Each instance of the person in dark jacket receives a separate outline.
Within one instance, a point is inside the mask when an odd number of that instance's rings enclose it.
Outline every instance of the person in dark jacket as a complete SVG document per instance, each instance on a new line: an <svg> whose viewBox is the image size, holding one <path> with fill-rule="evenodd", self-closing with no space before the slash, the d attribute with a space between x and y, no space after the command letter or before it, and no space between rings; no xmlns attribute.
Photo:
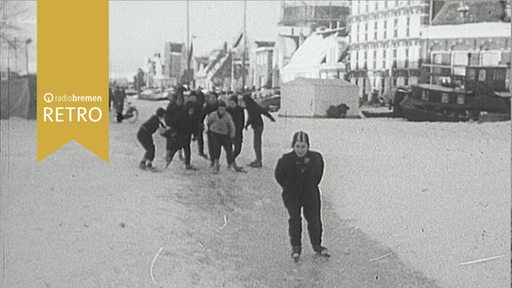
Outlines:
<svg viewBox="0 0 512 288"><path fill-rule="evenodd" d="M260 106L251 98L250 94L244 94L243 98L245 105L245 107L248 113L248 118L245 126L246 130L248 126L251 126L254 134L253 143L256 156L256 160L250 163L249 166L256 168L262 168L262 135L264 128L263 121L261 115L263 115L270 119L273 123L275 120L270 113Z"/></svg>
<svg viewBox="0 0 512 288"><path fill-rule="evenodd" d="M124 104L126 100L126 94L124 90L120 86L116 86L114 92L113 97L114 99L113 104L114 108L116 111L116 119L118 123L121 123L123 119L123 114Z"/></svg>
<svg viewBox="0 0 512 288"><path fill-rule="evenodd" d="M185 99L178 94L176 93L174 94L173 94L167 107L166 110L165 122L167 126L171 127L172 123L173 124L183 108L183 100ZM170 150L172 139L170 139L169 135L171 134L167 133L167 146L167 150ZM178 154L180 161L184 161L184 159L182 151L184 149L179 149Z"/></svg>
<svg viewBox="0 0 512 288"><path fill-rule="evenodd" d="M301 242L302 227L301 220L301 210L303 207L303 214L308 223L308 230L311 244L315 252L324 256L329 256L327 248L321 246L322 242L322 233L321 210L320 192L318 186L322 178L324 170L324 161L320 153L309 150L310 144L308 135L305 132L301 131L294 134L292 142L293 151L285 154L278 161L275 171L275 178L283 190L282 197L285 206L289 214L289 231L290 241L292 248L292 256L296 261L300 256L302 247Z"/></svg>
<svg viewBox="0 0 512 288"><path fill-rule="evenodd" d="M138 131L137 136L138 141L141 143L146 152L145 151L144 157L140 163L139 168L144 170L147 169L154 172L158 170L151 165L153 161L155 156L155 146L153 140L153 135L158 129L160 127L166 128L166 125L163 123L166 112L163 108L158 108L155 115L153 115L145 122L141 126Z"/></svg>
<svg viewBox="0 0 512 288"><path fill-rule="evenodd" d="M197 127L196 138L198 146L198 152L199 156L208 159L207 155L204 152L204 139L203 135L205 127L204 126L204 118L202 115L202 111L206 101L204 93L199 88L196 93L196 113L198 116L197 122Z"/></svg>
<svg viewBox="0 0 512 288"><path fill-rule="evenodd" d="M244 127L245 119L244 109L238 105L239 101L238 99L238 95L233 95L229 98L227 110L233 120L235 127L235 134L233 146L233 160L232 158L233 168L238 172L242 172L245 170L236 163L236 158L240 155L242 147L243 137L243 131Z"/></svg>
<svg viewBox="0 0 512 288"><path fill-rule="evenodd" d="M200 123L204 123L205 118L211 113L218 110L218 104L217 97L213 93L208 95L207 94L205 106L204 104L203 109L201 116ZM212 143L213 143L209 127L207 127L206 131L208 144L208 148L210 161L210 165L212 168L214 164L213 155L213 148Z"/></svg>
<svg viewBox="0 0 512 288"><path fill-rule="evenodd" d="M187 102L170 124L170 128L166 135L168 137L168 141L166 159L166 167L169 166L176 152L183 148L185 156L185 168L188 170L196 170L198 169L191 164L191 153L190 146L191 138L196 126L196 121L194 117L194 104L190 102Z"/></svg>

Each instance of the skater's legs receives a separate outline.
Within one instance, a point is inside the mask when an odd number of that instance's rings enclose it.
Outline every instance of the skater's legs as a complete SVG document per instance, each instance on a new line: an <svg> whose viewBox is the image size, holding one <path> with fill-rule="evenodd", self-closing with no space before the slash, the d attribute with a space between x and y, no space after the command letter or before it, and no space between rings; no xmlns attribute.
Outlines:
<svg viewBox="0 0 512 288"><path fill-rule="evenodd" d="M154 145L152 136L148 133L141 129L137 134L137 137L139 141L143 147L146 151L144 157L145 159L152 162L155 156L155 145Z"/></svg>
<svg viewBox="0 0 512 288"><path fill-rule="evenodd" d="M318 190L316 190L307 197L304 202L304 216L307 221L307 225L310 241L313 247L322 245L322 234L321 211L321 207L320 196Z"/></svg>
<svg viewBox="0 0 512 288"><path fill-rule="evenodd" d="M234 146L233 156L233 160L234 160L240 155L242 147L242 138L240 136L236 136L234 140L233 146Z"/></svg>
<svg viewBox="0 0 512 288"><path fill-rule="evenodd" d="M223 136L222 139L222 145L226 154L226 157L228 166L232 164L234 160L233 155L233 145L231 139L228 137L230 136Z"/></svg>
<svg viewBox="0 0 512 288"><path fill-rule="evenodd" d="M191 159L191 153L190 144L191 140L190 135L188 137L184 139L182 144L183 150L185 154L185 165L190 165Z"/></svg>
<svg viewBox="0 0 512 288"><path fill-rule="evenodd" d="M213 154L214 149L213 144L212 133L211 131L207 131L208 150L210 158L211 159L213 160L214 159Z"/></svg>
<svg viewBox="0 0 512 288"><path fill-rule="evenodd" d="M253 129L254 137L254 141L253 141L255 153L256 155L256 160L261 162L262 160L262 139L263 127L257 127Z"/></svg>
<svg viewBox="0 0 512 288"><path fill-rule="evenodd" d="M301 247L301 235L302 231L301 216L301 204L297 195L291 194L284 194L283 192L282 196L284 204L288 211L289 217L289 230L290 244L294 247Z"/></svg>
<svg viewBox="0 0 512 288"><path fill-rule="evenodd" d="M222 141L221 137L223 136L212 132L210 132L210 137L212 141L211 159L214 160L219 160L221 152Z"/></svg>
<svg viewBox="0 0 512 288"><path fill-rule="evenodd" d="M197 136L198 151L199 155L204 155L204 142L203 131L204 130L200 129Z"/></svg>

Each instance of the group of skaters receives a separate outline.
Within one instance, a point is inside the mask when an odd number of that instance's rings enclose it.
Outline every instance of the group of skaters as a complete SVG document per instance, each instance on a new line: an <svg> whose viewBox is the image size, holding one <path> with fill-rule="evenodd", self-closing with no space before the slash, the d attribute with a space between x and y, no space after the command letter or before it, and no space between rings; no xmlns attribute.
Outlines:
<svg viewBox="0 0 512 288"><path fill-rule="evenodd" d="M262 115L267 117L274 123L274 117L254 101L249 93L243 94L230 93L221 97L215 92L205 94L201 91L178 91L170 96L170 101L166 108L158 108L155 114L142 124L137 134L137 138L146 151L142 160L139 164L139 168L152 171L160 171L152 165L155 155L155 146L153 140L153 136L157 131L166 138L166 168L170 165L174 157L178 153L179 159L183 161L187 170L198 170L191 163L191 142L196 140L199 156L210 161L210 166L215 173L219 173L221 150L224 149L228 169L232 169L238 172L247 172L236 161L242 150L243 136L243 130L250 126L253 130L256 159L247 165L254 168L262 168L262 135L264 127ZM205 137L207 142L208 156L205 152ZM248 111L246 119L244 110Z"/></svg>
<svg viewBox="0 0 512 288"><path fill-rule="evenodd" d="M192 140L197 140L199 156L210 160L210 165L215 173L219 172L221 148L225 150L228 167L240 172L245 170L235 162L241 151L243 136L243 130L251 126L254 133L254 148L256 155L256 160L250 163L250 167L262 167L262 161L261 140L264 126L262 116L268 117L271 121L275 121L273 117L253 100L249 94L240 95L236 94L227 95L227 103L214 93L205 95L201 93L191 91L185 98L178 94L173 95L166 109L158 108L155 114L140 127L137 135L138 139L146 151L144 157L139 166L142 169L156 170L152 165L155 154L155 146L153 142L153 134L160 130L161 135L167 138L166 153L166 166L171 163L175 154L182 150L185 154L184 161L186 169L193 170L198 169L190 164L191 152L190 146ZM318 255L329 257L329 252L322 244L321 200L318 186L322 178L324 170L324 162L321 154L310 150L310 140L308 134L302 131L294 133L291 145L292 151L283 155L278 161L274 172L276 181L282 187L282 199L289 215L288 224L288 232L292 250L291 257L297 262L302 252L302 213L308 223L307 227L311 245L313 249ZM203 135L205 131L209 157L204 152L204 142ZM244 109L247 111L248 118L246 122Z"/></svg>

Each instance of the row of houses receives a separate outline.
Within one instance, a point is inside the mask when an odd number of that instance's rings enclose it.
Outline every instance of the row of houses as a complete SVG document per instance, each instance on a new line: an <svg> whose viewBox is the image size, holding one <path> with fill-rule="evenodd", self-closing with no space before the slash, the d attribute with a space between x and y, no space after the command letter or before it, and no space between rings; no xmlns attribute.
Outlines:
<svg viewBox="0 0 512 288"><path fill-rule="evenodd" d="M411 0L405 1L383 0L327 1L282 1L282 12L275 41L256 41L245 35L246 55L241 40L244 35L240 32L231 43L226 43L206 57L191 57L182 43L165 43L163 76L207 89L238 90L244 88L256 89L278 87L297 78L330 79L345 79L358 86L360 98L375 90L382 95L389 93L394 87L419 83L425 68L433 77L428 80L434 83L458 80L446 76L454 74L463 78L467 65L510 65L510 5L507 1L451 0ZM189 65L193 71L186 70Z"/></svg>

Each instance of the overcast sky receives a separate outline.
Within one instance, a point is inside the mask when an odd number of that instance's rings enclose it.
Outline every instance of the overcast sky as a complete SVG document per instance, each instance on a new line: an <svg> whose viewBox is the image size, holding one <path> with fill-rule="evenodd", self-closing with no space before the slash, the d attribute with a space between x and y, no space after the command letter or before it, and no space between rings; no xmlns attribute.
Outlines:
<svg viewBox="0 0 512 288"><path fill-rule="evenodd" d="M110 70L112 74L121 74L134 73L136 69L142 66L144 57L152 56L156 52L162 53L165 41L186 42L186 1L155 1L141 0L139 1L110 1ZM231 42L237 33L243 28L243 1L190 1L190 34L197 37L194 41L194 56L205 55L214 48L220 48L224 41ZM277 23L280 17L280 9L281 1L247 1L247 27L249 38L256 40L275 40L277 33Z"/></svg>

